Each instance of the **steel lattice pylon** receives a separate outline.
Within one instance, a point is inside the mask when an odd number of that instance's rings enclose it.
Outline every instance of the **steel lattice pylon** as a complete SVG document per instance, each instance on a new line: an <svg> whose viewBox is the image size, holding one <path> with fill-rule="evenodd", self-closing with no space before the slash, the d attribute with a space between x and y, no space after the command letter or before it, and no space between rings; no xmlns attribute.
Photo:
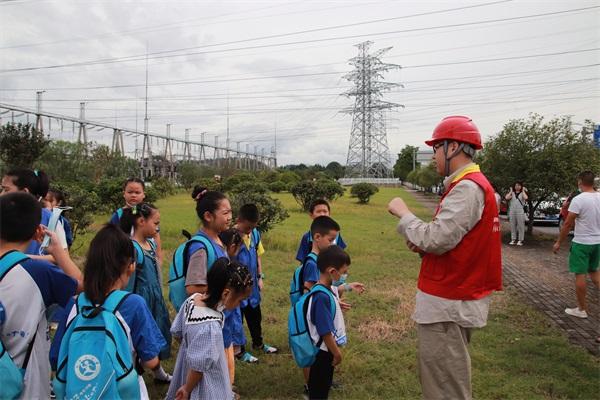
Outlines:
<svg viewBox="0 0 600 400"><path fill-rule="evenodd" d="M388 102L382 100L382 93L396 87L401 87L401 84L382 82L382 73L392 69L402 68L398 65L382 63L380 57L392 48L390 47L378 50L371 54L368 53L373 42L367 41L356 45L359 50L359 55L349 60L349 64L355 67L355 70L343 77L354 83L355 87L344 95L355 98L354 108L344 110L344 112L353 114L352 126L347 159L345 177L350 178L392 178L392 162L387 141L385 111L394 108L403 106L399 104Z"/></svg>

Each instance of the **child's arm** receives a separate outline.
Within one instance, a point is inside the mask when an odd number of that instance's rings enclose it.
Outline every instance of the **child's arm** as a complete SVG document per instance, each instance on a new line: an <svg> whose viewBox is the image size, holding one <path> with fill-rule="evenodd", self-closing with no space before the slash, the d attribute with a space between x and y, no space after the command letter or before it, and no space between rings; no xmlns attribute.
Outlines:
<svg viewBox="0 0 600 400"><path fill-rule="evenodd" d="M56 233L45 229L44 233L49 235L51 239L47 249L48 252L54 257L56 265L60 267L64 273L77 281L77 289L76 293L83 291L83 276L80 270L70 257L67 251L63 249Z"/></svg>
<svg viewBox="0 0 600 400"><path fill-rule="evenodd" d="M359 282L353 282L351 283L346 283L338 287L338 293L341 297L344 292L356 291L359 295L363 293L365 289L365 285Z"/></svg>
<svg viewBox="0 0 600 400"><path fill-rule="evenodd" d="M335 366L341 363L342 359L341 351L340 350L334 338L332 333L331 332L321 337L323 341L331 354L332 352L333 358L332 365Z"/></svg>
<svg viewBox="0 0 600 400"><path fill-rule="evenodd" d="M257 266L258 284L259 290L262 291L263 289L263 285L264 285L262 277L262 259L260 255L258 255L257 258Z"/></svg>
<svg viewBox="0 0 600 400"><path fill-rule="evenodd" d="M203 373L190 369L188 373L186 383L177 390L175 397L176 400L185 400L189 399L190 394L193 390L198 384L203 377Z"/></svg>

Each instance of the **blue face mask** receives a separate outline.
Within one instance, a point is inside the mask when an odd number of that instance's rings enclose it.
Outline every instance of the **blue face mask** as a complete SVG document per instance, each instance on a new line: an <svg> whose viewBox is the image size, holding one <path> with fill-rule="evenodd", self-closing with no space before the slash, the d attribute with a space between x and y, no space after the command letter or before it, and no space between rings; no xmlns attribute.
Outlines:
<svg viewBox="0 0 600 400"><path fill-rule="evenodd" d="M332 281L332 285L337 287L342 285L345 283L348 276L348 274L342 274L340 277L340 279Z"/></svg>

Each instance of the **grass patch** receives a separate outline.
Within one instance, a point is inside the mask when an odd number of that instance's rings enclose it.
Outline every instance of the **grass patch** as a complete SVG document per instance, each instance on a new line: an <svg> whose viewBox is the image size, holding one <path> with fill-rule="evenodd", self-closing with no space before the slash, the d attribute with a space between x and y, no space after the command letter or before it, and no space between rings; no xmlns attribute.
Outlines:
<svg viewBox="0 0 600 400"><path fill-rule="evenodd" d="M410 317L414 306L414 295L420 262L418 257L407 249L402 239L395 231L396 220L386 212L387 202L394 196L402 196L419 217L430 218L430 211L418 205L409 194L398 188L381 188L368 204L361 206L347 196L332 204L332 216L342 225L342 234L352 258L350 280L367 284L367 290L361 297L351 292L347 299L354 307L345 315L350 343L343 351L343 362L335 378L343 384L342 389L331 391L332 399L412 399L420 397L416 358L416 333ZM475 331L471 348L473 375L474 397L480 399L585 399L598 398L599 361L583 350L570 344L544 316L523 303L515 292L502 292L493 297L488 327ZM302 374L293 362L287 343L287 315L289 308L289 283L293 269L298 264L294 259L300 237L309 228L310 220L287 192L276 195L290 212L290 218L264 236L265 252L263 264L266 275L263 305L263 327L265 341L280 348L280 355L255 354L261 359L258 365L237 365L236 383L244 399L296 399L301 397ZM172 251L183 241L181 228L193 232L198 228L192 199L186 194L180 194L156 203L161 212L161 233L165 255L163 274L166 279ZM163 398L167 388L155 386L148 378L148 388L152 398ZM172 359L165 362L166 370L172 371L177 348L175 344ZM109 217L100 216L95 228ZM76 253L82 257L85 245Z"/></svg>

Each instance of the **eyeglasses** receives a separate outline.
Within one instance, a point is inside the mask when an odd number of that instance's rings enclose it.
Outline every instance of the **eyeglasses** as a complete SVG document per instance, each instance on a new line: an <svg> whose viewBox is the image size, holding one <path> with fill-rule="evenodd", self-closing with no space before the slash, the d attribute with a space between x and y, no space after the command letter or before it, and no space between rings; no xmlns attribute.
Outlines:
<svg viewBox="0 0 600 400"><path fill-rule="evenodd" d="M435 144L432 146L433 150L434 154L439 148L444 146L444 142L440 142L440 143Z"/></svg>

